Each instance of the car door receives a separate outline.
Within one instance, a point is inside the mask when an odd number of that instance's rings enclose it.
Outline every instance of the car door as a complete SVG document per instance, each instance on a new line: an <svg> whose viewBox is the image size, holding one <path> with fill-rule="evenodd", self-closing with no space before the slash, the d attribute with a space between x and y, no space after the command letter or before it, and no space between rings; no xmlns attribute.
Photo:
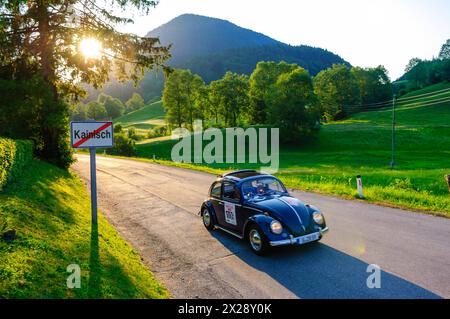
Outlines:
<svg viewBox="0 0 450 319"><path fill-rule="evenodd" d="M242 234L242 217L241 210L242 210L240 194L239 190L235 183L230 181L223 181L222 191L223 209L224 213L223 214L224 226L229 229L237 232Z"/></svg>
<svg viewBox="0 0 450 319"><path fill-rule="evenodd" d="M214 183L211 187L210 192L210 200L214 210L217 221L220 227L224 225L224 205L221 199L222 193L222 183L223 182L219 181Z"/></svg>

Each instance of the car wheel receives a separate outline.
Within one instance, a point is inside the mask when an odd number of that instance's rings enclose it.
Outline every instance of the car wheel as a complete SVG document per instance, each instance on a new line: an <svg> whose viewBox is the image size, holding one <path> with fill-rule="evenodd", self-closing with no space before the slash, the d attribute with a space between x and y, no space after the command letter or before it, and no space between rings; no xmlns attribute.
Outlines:
<svg viewBox="0 0 450 319"><path fill-rule="evenodd" d="M207 208L205 208L202 213L202 218L204 226L209 230L213 230L214 229L214 225L213 220L211 214Z"/></svg>
<svg viewBox="0 0 450 319"><path fill-rule="evenodd" d="M248 238L250 246L253 252L258 255L264 255L267 251L269 247L269 246L268 242L261 229L256 225L251 225L248 234Z"/></svg>

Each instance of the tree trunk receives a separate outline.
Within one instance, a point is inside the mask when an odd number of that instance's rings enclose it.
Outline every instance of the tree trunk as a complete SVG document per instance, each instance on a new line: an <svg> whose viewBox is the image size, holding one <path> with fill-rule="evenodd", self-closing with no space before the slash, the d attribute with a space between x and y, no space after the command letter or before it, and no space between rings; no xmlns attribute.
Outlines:
<svg viewBox="0 0 450 319"><path fill-rule="evenodd" d="M53 103L43 105L40 113L41 121L41 132L43 140L43 146L39 153L43 157L53 163L59 164L60 150L59 142L61 133L57 128L58 123L55 123L54 114L62 111L58 109L59 104L58 102L59 98L56 86L55 64L53 56L54 46L54 41L52 38L50 27L50 14L47 9L48 7L47 1L41 0L36 2L38 15L39 47L39 51L38 49L41 65L41 74L44 81L47 85L52 95L52 99Z"/></svg>

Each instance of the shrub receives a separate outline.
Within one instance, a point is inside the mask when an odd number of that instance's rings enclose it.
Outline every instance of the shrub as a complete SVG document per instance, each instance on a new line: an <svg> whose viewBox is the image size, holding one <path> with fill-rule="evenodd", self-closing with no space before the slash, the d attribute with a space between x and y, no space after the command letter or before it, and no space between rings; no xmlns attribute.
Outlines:
<svg viewBox="0 0 450 319"><path fill-rule="evenodd" d="M168 135L167 134L167 127L162 125L161 126L157 126L152 129L150 129L147 133L147 138L154 138L164 136Z"/></svg>
<svg viewBox="0 0 450 319"><path fill-rule="evenodd" d="M137 93L133 93L132 97L125 103L126 107L126 111L127 113L141 108L145 106L145 103L142 97Z"/></svg>
<svg viewBox="0 0 450 319"><path fill-rule="evenodd" d="M104 105L96 101L92 101L87 104L87 116L89 119L100 120L107 118L108 114L106 109Z"/></svg>
<svg viewBox="0 0 450 319"><path fill-rule="evenodd" d="M136 154L135 141L124 134L122 133L118 133L114 135L114 147L106 149L106 153L108 154L115 155L130 156L134 156Z"/></svg>
<svg viewBox="0 0 450 319"><path fill-rule="evenodd" d="M134 127L129 127L127 131L128 137L136 141L138 141L144 138L144 136L143 135L139 135Z"/></svg>
<svg viewBox="0 0 450 319"><path fill-rule="evenodd" d="M0 79L0 136L6 137L16 140L29 140L33 141L36 156L64 168L68 168L73 161L72 150L70 146L69 131L69 119L68 106L62 99L55 101L52 90L44 81L37 76L33 76L25 80L6 80Z"/></svg>
<svg viewBox="0 0 450 319"><path fill-rule="evenodd" d="M21 173L24 168L30 161L33 157L33 144L31 141L19 140L13 140L4 138L0 138L0 190L11 180L18 177Z"/></svg>
<svg viewBox="0 0 450 319"><path fill-rule="evenodd" d="M114 133L121 133L123 128L122 124L120 123L116 123L118 124L114 124Z"/></svg>
<svg viewBox="0 0 450 319"><path fill-rule="evenodd" d="M108 116L112 118L116 118L124 114L125 108L125 107L120 99L111 97L112 96L107 96L105 99L103 104L107 112Z"/></svg>

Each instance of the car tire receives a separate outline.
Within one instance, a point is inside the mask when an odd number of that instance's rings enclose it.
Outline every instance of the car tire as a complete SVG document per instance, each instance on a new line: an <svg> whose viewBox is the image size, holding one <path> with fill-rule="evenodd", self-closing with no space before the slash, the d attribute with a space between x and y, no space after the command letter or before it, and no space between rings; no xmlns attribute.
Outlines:
<svg viewBox="0 0 450 319"><path fill-rule="evenodd" d="M263 232L259 226L255 224L252 224L249 229L247 238L251 249L255 254L260 256L264 255L268 252L269 248L269 244L267 239Z"/></svg>
<svg viewBox="0 0 450 319"><path fill-rule="evenodd" d="M204 208L202 212L202 220L204 225L206 229L211 230L209 231L214 230L214 224L212 216L208 208Z"/></svg>

